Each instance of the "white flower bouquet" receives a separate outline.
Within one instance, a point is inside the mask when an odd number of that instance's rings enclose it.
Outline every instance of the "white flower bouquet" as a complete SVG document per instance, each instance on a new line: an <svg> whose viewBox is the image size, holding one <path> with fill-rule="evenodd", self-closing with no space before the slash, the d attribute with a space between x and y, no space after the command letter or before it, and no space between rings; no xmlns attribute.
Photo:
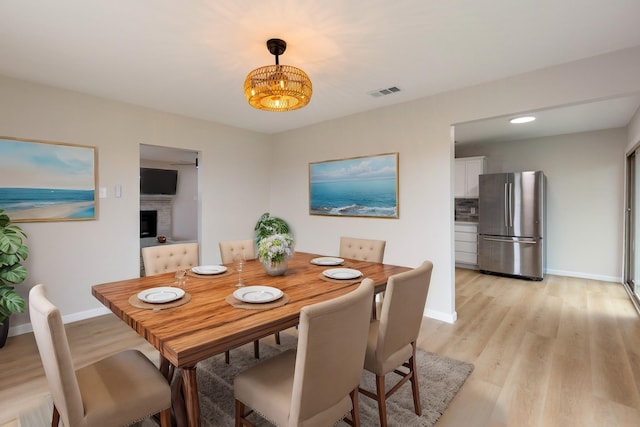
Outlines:
<svg viewBox="0 0 640 427"><path fill-rule="evenodd" d="M268 236L261 239L258 244L258 257L261 262L281 263L293 255L293 246L294 242L292 238L289 234L274 234L269 236Z"/></svg>

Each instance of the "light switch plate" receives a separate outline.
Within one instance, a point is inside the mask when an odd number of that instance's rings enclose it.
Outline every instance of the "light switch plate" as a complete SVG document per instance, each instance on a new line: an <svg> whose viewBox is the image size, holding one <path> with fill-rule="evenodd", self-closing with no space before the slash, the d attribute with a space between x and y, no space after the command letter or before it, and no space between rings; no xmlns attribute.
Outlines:
<svg viewBox="0 0 640 427"><path fill-rule="evenodd" d="M100 187L99 190L99 198L107 198L107 191L106 187Z"/></svg>

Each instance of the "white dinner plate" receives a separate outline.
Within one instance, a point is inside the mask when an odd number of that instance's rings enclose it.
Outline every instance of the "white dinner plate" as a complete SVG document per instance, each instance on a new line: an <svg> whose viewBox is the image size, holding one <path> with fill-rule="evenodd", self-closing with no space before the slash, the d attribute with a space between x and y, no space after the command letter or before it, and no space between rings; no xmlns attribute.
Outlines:
<svg viewBox="0 0 640 427"><path fill-rule="evenodd" d="M249 303L263 303L275 301L283 296L283 292L279 289L267 286L246 286L248 287L243 287L234 291L233 296L238 300Z"/></svg>
<svg viewBox="0 0 640 427"><path fill-rule="evenodd" d="M320 258L315 258L310 261L312 264L319 265L327 266L340 265L344 262L344 259L335 257L318 257Z"/></svg>
<svg viewBox="0 0 640 427"><path fill-rule="evenodd" d="M185 293L183 289L172 287L156 287L139 292L137 296L141 300L145 302L152 303L164 303L173 301L179 299L183 297Z"/></svg>
<svg viewBox="0 0 640 427"><path fill-rule="evenodd" d="M335 279L354 279L362 276L362 273L358 270L346 268L337 268L333 269L323 270L323 274L327 277Z"/></svg>
<svg viewBox="0 0 640 427"><path fill-rule="evenodd" d="M218 265L207 265L205 266L198 266L194 267L191 269L193 273L204 275L214 275L223 273L227 271L227 267Z"/></svg>

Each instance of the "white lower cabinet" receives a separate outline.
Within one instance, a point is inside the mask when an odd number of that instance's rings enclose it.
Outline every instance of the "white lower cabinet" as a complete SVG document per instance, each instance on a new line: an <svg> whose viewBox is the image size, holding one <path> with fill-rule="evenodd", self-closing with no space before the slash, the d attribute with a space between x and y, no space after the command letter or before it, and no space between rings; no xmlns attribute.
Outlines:
<svg viewBox="0 0 640 427"><path fill-rule="evenodd" d="M454 227L455 237L455 261L458 266L473 268L477 267L477 224L471 223L455 223Z"/></svg>

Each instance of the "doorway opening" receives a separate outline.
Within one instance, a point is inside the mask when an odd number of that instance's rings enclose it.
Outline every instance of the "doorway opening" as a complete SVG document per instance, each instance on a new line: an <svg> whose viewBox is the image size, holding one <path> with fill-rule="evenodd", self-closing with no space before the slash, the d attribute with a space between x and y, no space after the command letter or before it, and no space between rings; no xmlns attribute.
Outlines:
<svg viewBox="0 0 640 427"><path fill-rule="evenodd" d="M140 144L140 167L146 170L152 169L164 172L171 171L176 171L177 181L172 182L176 191L154 191L147 189L140 194L140 202L141 220L143 211L157 211L156 226L155 232L150 234L151 240L157 235L166 237L168 242L197 242L199 234L198 189L198 151ZM160 185L152 185L148 188L160 188Z"/></svg>
<svg viewBox="0 0 640 427"><path fill-rule="evenodd" d="M624 278L623 283L636 309L640 314L640 251L637 246L640 242L640 148L637 148L627 156L626 167L626 186L627 190L626 194L625 219L625 259Z"/></svg>

